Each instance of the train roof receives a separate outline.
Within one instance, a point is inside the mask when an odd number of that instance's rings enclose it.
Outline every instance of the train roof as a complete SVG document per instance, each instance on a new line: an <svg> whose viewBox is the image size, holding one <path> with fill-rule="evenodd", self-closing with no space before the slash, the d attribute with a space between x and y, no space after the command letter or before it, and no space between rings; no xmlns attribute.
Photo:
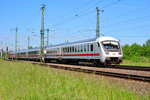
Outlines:
<svg viewBox="0 0 150 100"><path fill-rule="evenodd" d="M96 38L98 39L96 40L100 42L109 40L118 41L118 40L112 37L98 37L100 38Z"/></svg>
<svg viewBox="0 0 150 100"><path fill-rule="evenodd" d="M49 46L46 46L46 48L59 46L64 46L74 44L86 42L91 42L96 40L98 38L90 38L92 39L81 40L73 42L65 43L58 44Z"/></svg>
<svg viewBox="0 0 150 100"><path fill-rule="evenodd" d="M88 42L95 42L93 41L99 42L108 40L119 41L117 40L112 37L99 37L97 38L93 38L84 40L74 41L76 42L65 43L59 44L48 46L44 47L47 48L60 46L67 46L68 45L81 43Z"/></svg>
<svg viewBox="0 0 150 100"><path fill-rule="evenodd" d="M31 49L27 49L23 50L18 50L17 53L24 52L33 51L37 51L41 49L39 48L35 48ZM12 53L12 54L16 52L14 51L10 53Z"/></svg>

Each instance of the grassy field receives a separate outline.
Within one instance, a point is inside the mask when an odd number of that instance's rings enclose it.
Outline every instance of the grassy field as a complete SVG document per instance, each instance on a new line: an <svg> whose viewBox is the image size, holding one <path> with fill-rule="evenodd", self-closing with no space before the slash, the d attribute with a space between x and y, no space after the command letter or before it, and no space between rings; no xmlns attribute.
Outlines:
<svg viewBox="0 0 150 100"><path fill-rule="evenodd" d="M138 66L145 66L150 67L150 63L148 62L142 62L144 63L140 62L134 62L127 60L123 60L123 62L119 65L125 65Z"/></svg>
<svg viewBox="0 0 150 100"><path fill-rule="evenodd" d="M92 75L81 73L62 70L50 68L48 67L42 67L38 65L34 65L27 63L11 62L0 60L0 100L52 100L138 100L136 99L145 100L150 100L150 95L148 96L141 96L128 89L118 82L119 83L113 83L101 76Z"/></svg>

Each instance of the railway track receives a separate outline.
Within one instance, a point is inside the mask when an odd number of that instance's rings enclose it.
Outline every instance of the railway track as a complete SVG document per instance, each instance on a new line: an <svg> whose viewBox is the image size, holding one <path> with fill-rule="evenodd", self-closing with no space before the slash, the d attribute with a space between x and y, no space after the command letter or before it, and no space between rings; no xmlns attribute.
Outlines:
<svg viewBox="0 0 150 100"><path fill-rule="evenodd" d="M118 65L113 68L124 69L133 70L146 71L150 71L150 67L137 66L130 66L122 65ZM114 67L109 67L112 68Z"/></svg>
<svg viewBox="0 0 150 100"><path fill-rule="evenodd" d="M131 70L144 71L150 71L150 67L136 66L130 66L124 65L110 66L105 67L103 66L97 66L93 64L85 64L81 63L83 64L77 64L78 65L83 66L96 67L107 68L120 69L126 69ZM71 64L71 65L75 65L75 64Z"/></svg>
<svg viewBox="0 0 150 100"><path fill-rule="evenodd" d="M135 80L147 82L150 82L150 76L145 76L139 75L129 74L119 73L113 72L109 72L101 70L98 70L94 68L93 70L93 68L89 68L77 67L73 67L63 66L50 64L51 67L62 69L74 71L82 72L94 74L99 75L103 75L107 76L116 77L122 78Z"/></svg>
<svg viewBox="0 0 150 100"><path fill-rule="evenodd" d="M150 82L150 72L148 71L141 71L143 70L141 66L141 69L135 70L131 69L133 70L126 69L116 68L118 69L112 68L105 68L91 67L87 66L73 65L63 64L49 63L45 63L45 64L38 62L33 62L29 61L31 62L29 63L36 64L44 66L49 66L55 68L63 69L66 70L75 71L87 73L99 75L101 75L115 77L127 79L136 80L146 82ZM27 61L22 61L25 62ZM29 62L28 60L27 62ZM122 67L121 65L120 67ZM125 65L124 67L126 67Z"/></svg>

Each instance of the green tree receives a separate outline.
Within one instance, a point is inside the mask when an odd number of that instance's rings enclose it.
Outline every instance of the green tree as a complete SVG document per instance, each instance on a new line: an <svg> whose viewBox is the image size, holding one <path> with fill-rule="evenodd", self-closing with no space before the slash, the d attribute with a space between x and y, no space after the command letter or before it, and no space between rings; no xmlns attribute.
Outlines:
<svg viewBox="0 0 150 100"><path fill-rule="evenodd" d="M130 55L131 51L130 53L131 50L129 45L127 44L126 44L122 47L124 58L126 59L130 59Z"/></svg>
<svg viewBox="0 0 150 100"><path fill-rule="evenodd" d="M146 45L150 46L150 40L149 38L146 42Z"/></svg>

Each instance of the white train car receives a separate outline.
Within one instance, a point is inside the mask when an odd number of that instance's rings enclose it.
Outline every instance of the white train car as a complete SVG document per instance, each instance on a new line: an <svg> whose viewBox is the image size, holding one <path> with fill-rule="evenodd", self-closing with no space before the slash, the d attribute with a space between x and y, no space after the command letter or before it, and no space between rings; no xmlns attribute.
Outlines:
<svg viewBox="0 0 150 100"><path fill-rule="evenodd" d="M123 55L121 46L118 40L115 39L111 37L100 37L98 38L93 38L91 39L74 42L69 43L50 46L44 48L44 55L42 59L44 59L46 62L51 60L55 60L59 62L77 63L83 61L92 62L96 64L110 65L114 65L118 64L122 62ZM18 51L17 54L17 59L28 60L34 60L39 61L40 59L40 48L35 48L37 49L33 49ZM9 59L14 59L15 57L15 52L13 52L9 53Z"/></svg>
<svg viewBox="0 0 150 100"><path fill-rule="evenodd" d="M40 49L38 48L35 49L23 50L17 52L16 54L16 56L17 54L16 59L23 60L34 60L39 61L40 57ZM9 55L9 59L15 59L15 52L10 52Z"/></svg>
<svg viewBox="0 0 150 100"><path fill-rule="evenodd" d="M54 59L57 60L59 62L64 61L73 62L77 63L81 61L88 61L93 62L97 64L102 64L106 65L113 64L117 64L121 63L123 56L122 50L119 41L111 37L98 37L100 38L95 38L81 41L73 42L66 44L62 44L51 46L46 47L45 50L45 61Z"/></svg>

